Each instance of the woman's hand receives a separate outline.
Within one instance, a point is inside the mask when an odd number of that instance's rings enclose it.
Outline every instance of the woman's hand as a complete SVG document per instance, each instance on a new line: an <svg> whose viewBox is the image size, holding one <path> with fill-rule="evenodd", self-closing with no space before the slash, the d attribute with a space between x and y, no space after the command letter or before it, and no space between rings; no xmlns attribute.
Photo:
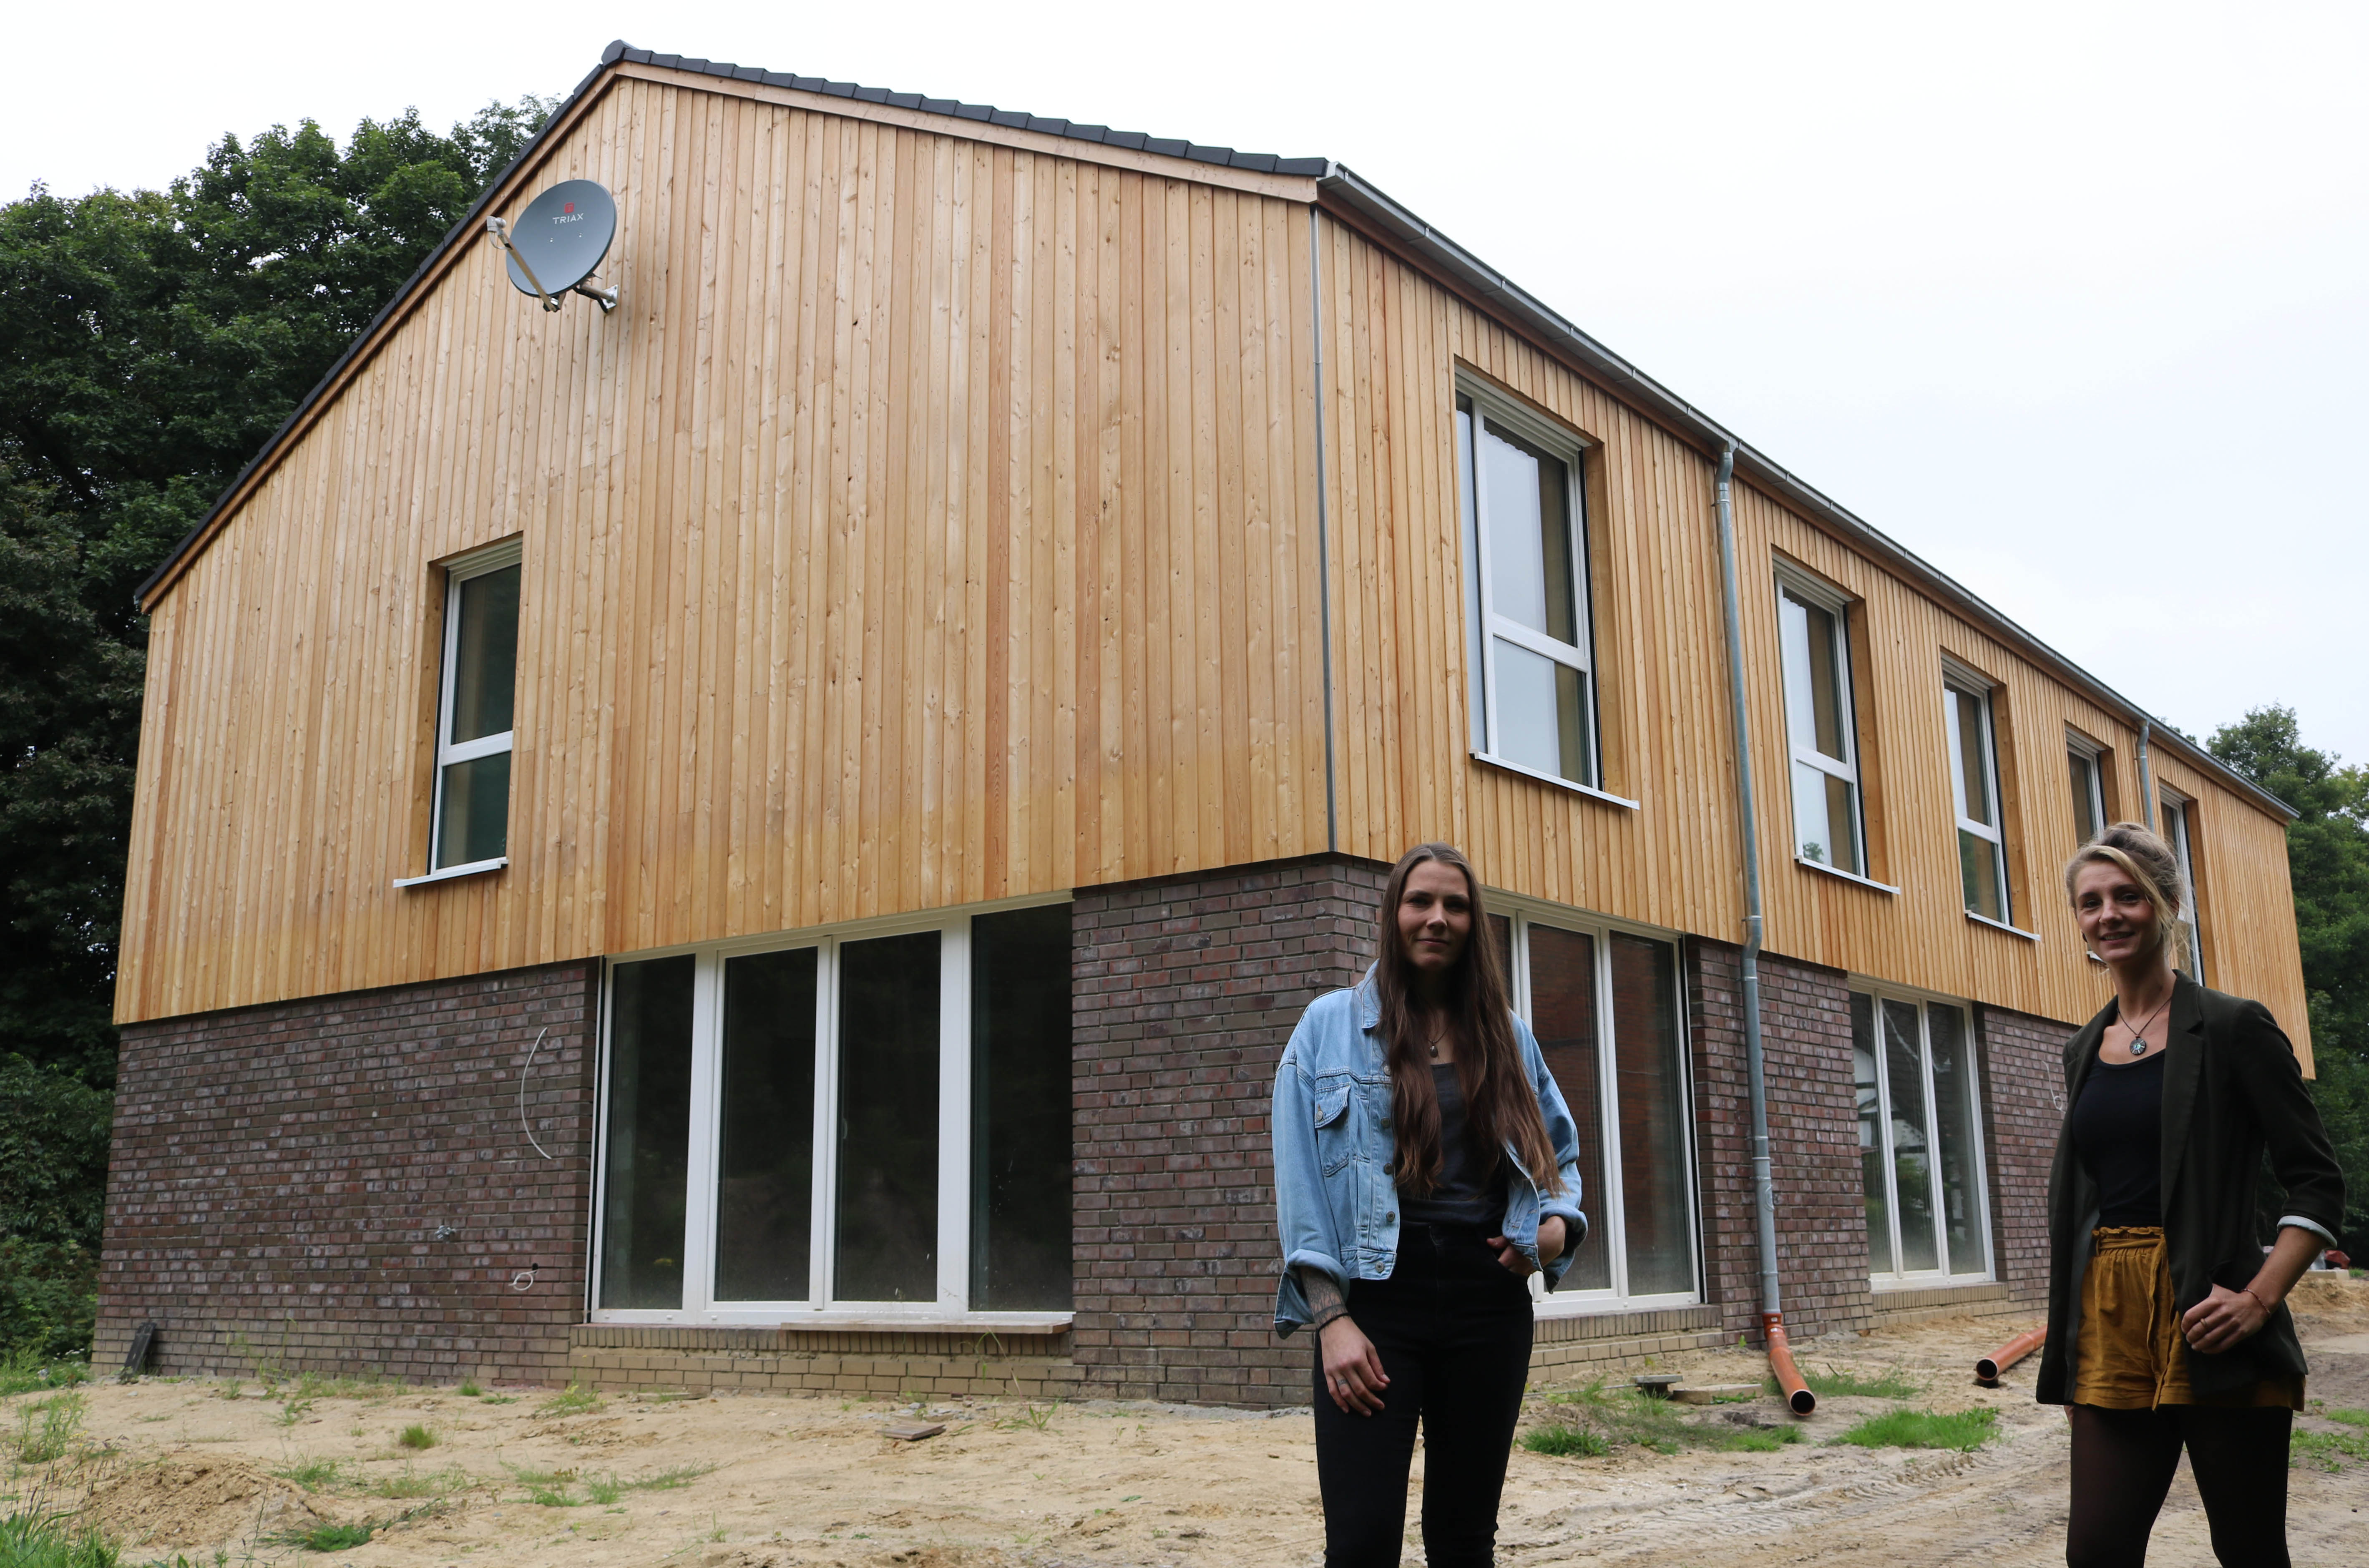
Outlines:
<svg viewBox="0 0 2369 1568"><path fill-rule="evenodd" d="M1567 1240L1567 1222L1560 1216L1549 1216L1539 1224L1537 1246L1538 1254L1542 1263L1549 1263L1561 1254ZM1502 1234L1489 1237L1485 1243L1496 1252L1499 1263L1510 1272L1524 1278L1537 1270L1516 1243Z"/></svg>
<svg viewBox="0 0 2369 1568"><path fill-rule="evenodd" d="M1376 1348L1349 1316L1336 1317L1319 1332L1326 1386L1336 1406L1346 1413L1372 1415L1382 1410L1382 1391L1390 1383Z"/></svg>
<svg viewBox="0 0 2369 1568"><path fill-rule="evenodd" d="M2208 1355L2226 1351L2259 1332L2270 1319L2270 1309L2249 1290L2233 1291L2215 1284L2207 1298L2189 1310L2182 1319L2182 1331L2191 1348Z"/></svg>

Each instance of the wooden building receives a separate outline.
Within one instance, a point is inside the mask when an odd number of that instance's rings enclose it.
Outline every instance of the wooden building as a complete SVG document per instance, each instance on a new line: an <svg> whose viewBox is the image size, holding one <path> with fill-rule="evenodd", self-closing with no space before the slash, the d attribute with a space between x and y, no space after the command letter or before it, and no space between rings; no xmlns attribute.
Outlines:
<svg viewBox="0 0 2369 1568"><path fill-rule="evenodd" d="M154 1320L161 1367L211 1372L248 1360L590 1383L1076 1391L1303 1403L1307 1352L1271 1335L1274 1238L1265 1120L1275 1059L1300 1007L1366 966L1381 873L1413 841L1458 841L1487 878L1519 1000L1588 1126L1589 1248L1539 1314L1542 1368L1732 1339L1756 1310L1736 987L1745 831L1766 866L1766 1014L1787 1310L1798 1333L2039 1299L2060 1041L2109 994L2063 906L2056 868L2097 823L2154 812L2190 856L2203 978L2265 1001L2309 1052L2281 806L1747 444L1734 444L1756 817L1740 820L1713 474L1732 435L1346 170L615 46L143 590L153 633L117 1009L124 1040L97 1354ZM617 310L539 310L511 286L481 223L572 177L615 193Z"/></svg>

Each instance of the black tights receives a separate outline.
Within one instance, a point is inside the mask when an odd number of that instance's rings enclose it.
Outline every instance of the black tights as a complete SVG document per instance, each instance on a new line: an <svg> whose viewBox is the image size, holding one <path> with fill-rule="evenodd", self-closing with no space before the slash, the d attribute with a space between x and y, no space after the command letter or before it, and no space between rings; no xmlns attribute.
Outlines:
<svg viewBox="0 0 2369 1568"><path fill-rule="evenodd" d="M2071 1514L2066 1558L2071 1568L2142 1568L2150 1534L2185 1446L2207 1516L2214 1555L2223 1568L2289 1568L2285 1520L2291 1410L2283 1408L2239 1408L2169 1405L2154 1410L2113 1410L2077 1404L2071 1407Z"/></svg>
<svg viewBox="0 0 2369 1568"><path fill-rule="evenodd" d="M1426 1453L1422 1522L1426 1562L1433 1568L1488 1568L1493 1563L1499 1500L1528 1368L1533 1319L1527 1286L1503 1267L1478 1230L1458 1231L1404 1224L1396 1265L1390 1280L1356 1282L1348 1299L1349 1315L1377 1348L1389 1379L1380 1413L1368 1416L1342 1413L1324 1386L1321 1345L1315 1372L1315 1437L1326 1533L1325 1568L1392 1568L1400 1562L1412 1456L1420 1418Z"/></svg>

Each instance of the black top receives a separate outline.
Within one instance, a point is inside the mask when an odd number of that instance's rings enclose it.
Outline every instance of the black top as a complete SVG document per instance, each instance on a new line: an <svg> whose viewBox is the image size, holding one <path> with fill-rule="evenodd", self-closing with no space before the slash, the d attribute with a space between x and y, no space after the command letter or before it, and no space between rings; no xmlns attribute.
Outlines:
<svg viewBox="0 0 2369 1568"><path fill-rule="evenodd" d="M2344 1177L2285 1036L2260 1003L2205 989L2182 975L2175 980L2160 1070L2161 1213L2176 1312L2206 1299L2214 1284L2239 1290L2258 1273L2261 1259L2255 1202L2265 1159L2286 1196L2280 1210L2335 1232L2344 1221ZM2070 1403L2083 1345L2077 1294L2099 1208L2099 1186L2076 1151L2069 1126L2058 1143L2049 1185L2051 1251L2048 1329L2034 1394L2043 1402ZM2240 1397L2263 1379L2303 1377L2306 1368L2291 1315L2283 1304L2260 1331L2222 1353L2190 1356L2190 1381L2200 1400ZM2095 1055L2104 1028L2116 1015L2111 1001L2065 1047L2064 1082L2067 1118L2100 1070Z"/></svg>
<svg viewBox="0 0 2369 1568"><path fill-rule="evenodd" d="M2095 1063L2067 1120L2067 1132L2084 1168L2098 1186L2100 1226L2153 1227L2161 1225L2160 1181L2163 1066L2165 1056L2158 1051L2125 1064Z"/></svg>
<svg viewBox="0 0 2369 1568"><path fill-rule="evenodd" d="M1491 1157L1494 1151L1475 1150L1467 1134L1466 1108L1458 1074L1453 1064L1439 1064L1431 1069L1438 1106L1442 1162L1439 1178L1428 1196L1402 1196L1402 1209L1406 1222L1480 1229L1486 1234L1501 1233L1508 1197L1509 1179L1504 1160Z"/></svg>

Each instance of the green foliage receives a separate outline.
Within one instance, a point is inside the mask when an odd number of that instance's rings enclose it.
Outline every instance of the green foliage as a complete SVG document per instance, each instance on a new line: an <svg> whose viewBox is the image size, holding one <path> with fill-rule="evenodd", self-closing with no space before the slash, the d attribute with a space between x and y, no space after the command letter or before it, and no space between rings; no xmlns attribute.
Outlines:
<svg viewBox="0 0 2369 1568"><path fill-rule="evenodd" d="M89 1380L89 1367L78 1358L50 1359L29 1348L18 1351L0 1360L0 1397L70 1387Z"/></svg>
<svg viewBox="0 0 2369 1568"><path fill-rule="evenodd" d="M1828 1366L1822 1372L1801 1368L1804 1383L1819 1397L1869 1397L1901 1400L1917 1397L1925 1391L1925 1384L1910 1378L1898 1368L1890 1368L1870 1379ZM1773 1377L1764 1380L1763 1389L1771 1393L1781 1391Z"/></svg>
<svg viewBox="0 0 2369 1568"><path fill-rule="evenodd" d="M36 1066L17 1054L0 1054L0 1356L27 1352L49 1359L89 1348L111 1114L111 1096L65 1071ZM4 595L0 595L0 629L8 622ZM6 543L0 539L0 564L5 564Z"/></svg>
<svg viewBox="0 0 2369 1568"><path fill-rule="evenodd" d="M1528 1451L1553 1457L1600 1457L1611 1452L1611 1444L1604 1437L1593 1432L1564 1425L1549 1425L1531 1429L1521 1436L1521 1446Z"/></svg>
<svg viewBox="0 0 2369 1568"><path fill-rule="evenodd" d="M572 1381L563 1393L544 1403L537 1413L545 1416L566 1416L593 1412L601 1408L601 1402L597 1394Z"/></svg>
<svg viewBox="0 0 2369 1568"><path fill-rule="evenodd" d="M71 1521L40 1512L23 1512L0 1518L0 1568L118 1568L121 1558L95 1528L75 1529Z"/></svg>
<svg viewBox="0 0 2369 1568"><path fill-rule="evenodd" d="M2345 1246L2355 1256L2369 1255L2369 768L2340 766L2340 758L2304 745L2294 710L2274 705L2251 709L2242 720L2216 730L2207 746L2215 757L2296 808L2300 815L2285 830L2317 1072L2311 1090L2346 1176ZM2262 1197L2268 1225L2274 1225L2282 1195L2267 1181Z"/></svg>
<svg viewBox="0 0 2369 1568"><path fill-rule="evenodd" d="M86 1395L69 1391L18 1408L19 1430L8 1442L17 1462L27 1465L44 1465L63 1458L71 1450L82 1426L87 1402Z"/></svg>
<svg viewBox="0 0 2369 1568"><path fill-rule="evenodd" d="M1873 1448L1886 1447L1971 1450L1996 1436L1996 1412L1986 1406L1945 1413L1899 1409L1863 1420L1834 1440L1838 1443Z"/></svg>
<svg viewBox="0 0 2369 1568"><path fill-rule="evenodd" d="M295 1483L309 1492L319 1492L335 1486L341 1480L342 1469L341 1461L332 1459L311 1459L280 1469L274 1473Z"/></svg>
<svg viewBox="0 0 2369 1568"><path fill-rule="evenodd" d="M1728 1435L1715 1445L1721 1452L1775 1452L1802 1440L1800 1430L1791 1425L1765 1428L1745 1428Z"/></svg>
<svg viewBox="0 0 2369 1568"><path fill-rule="evenodd" d="M403 1429L396 1439L398 1445L407 1449L423 1451L436 1447L441 1439L431 1428L420 1424L410 1424Z"/></svg>
<svg viewBox="0 0 2369 1568"><path fill-rule="evenodd" d="M1740 1430L1724 1419L1693 1419L1687 1413L1696 1408L1653 1396L1635 1387L1608 1389L1601 1378L1577 1388L1548 1391L1546 1401L1570 1413L1576 1428L1613 1448L1635 1444L1669 1456L1687 1449L1709 1448L1724 1451L1758 1451L1800 1440L1791 1427Z"/></svg>
<svg viewBox="0 0 2369 1568"><path fill-rule="evenodd" d="M297 1546L315 1552L327 1552L365 1545L372 1539L373 1528L365 1524L344 1525L325 1524L300 1530L290 1530L276 1538L278 1543Z"/></svg>
<svg viewBox="0 0 2369 1568"><path fill-rule="evenodd" d="M477 1399L484 1391L473 1378L464 1379L455 1391L464 1397Z"/></svg>

